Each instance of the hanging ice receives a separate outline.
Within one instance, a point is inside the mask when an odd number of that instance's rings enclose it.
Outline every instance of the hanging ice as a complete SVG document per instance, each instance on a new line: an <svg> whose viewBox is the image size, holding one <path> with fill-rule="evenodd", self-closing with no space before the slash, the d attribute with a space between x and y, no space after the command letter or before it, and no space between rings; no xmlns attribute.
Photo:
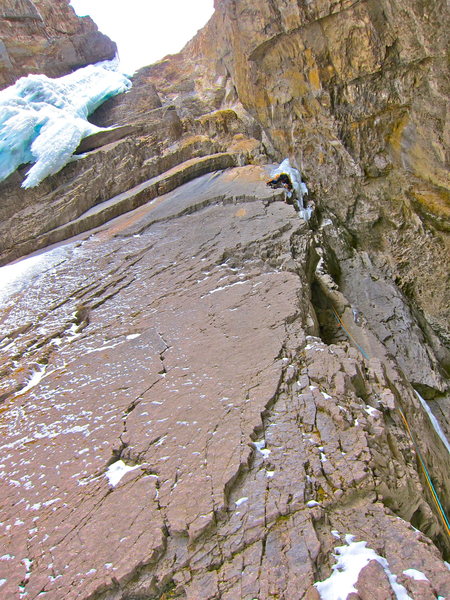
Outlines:
<svg viewBox="0 0 450 600"><path fill-rule="evenodd" d="M107 61L82 68L70 74L57 79L51 79L43 75L31 75L21 78L12 86L0 91L0 181L4 180L22 164L34 163L21 187L28 188L36 186L47 176L56 173L67 164L81 139L102 129L88 122L87 117L107 99L125 91L131 87L131 81L124 75L116 71L116 61Z"/></svg>
<svg viewBox="0 0 450 600"><path fill-rule="evenodd" d="M304 196L308 195L308 189L306 185L302 180L301 173L296 169L292 167L288 158L284 159L278 167L270 173L272 179L283 173L287 174L292 184L293 190L294 202L297 201L300 216L307 221L310 217L312 212L312 208L305 208Z"/></svg>

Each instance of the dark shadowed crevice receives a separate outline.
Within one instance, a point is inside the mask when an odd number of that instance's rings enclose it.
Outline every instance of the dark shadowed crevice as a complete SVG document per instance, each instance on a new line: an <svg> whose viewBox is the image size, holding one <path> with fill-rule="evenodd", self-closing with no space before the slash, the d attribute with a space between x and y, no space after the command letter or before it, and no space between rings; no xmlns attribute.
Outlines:
<svg viewBox="0 0 450 600"><path fill-rule="evenodd" d="M348 338L340 325L335 315L336 310L331 301L323 292L318 282L314 281L311 287L311 301L315 311L319 325L319 335L323 342L328 345L348 341Z"/></svg>

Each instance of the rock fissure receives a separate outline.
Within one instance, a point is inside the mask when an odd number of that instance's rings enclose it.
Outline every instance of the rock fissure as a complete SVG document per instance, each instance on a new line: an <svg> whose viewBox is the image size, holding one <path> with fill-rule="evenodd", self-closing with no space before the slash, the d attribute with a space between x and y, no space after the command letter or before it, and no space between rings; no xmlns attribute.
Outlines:
<svg viewBox="0 0 450 600"><path fill-rule="evenodd" d="M117 128L86 141L85 154L34 190L18 190L24 169L2 182L2 261L76 234L77 238L43 253L16 285L6 287L0 347L1 394L6 393L0 416L2 471L9 476L0 490L2 517L0 535L8 553L0 561L0 592L14 596L21 584L29 596L73 600L135 600L172 598L220 600L281 598L319 600L314 582L330 577L334 549L348 532L385 558L411 598L445 597L449 593L448 571L442 561L450 549L398 409L402 409L444 505L450 497L448 456L430 418L410 384L428 399L446 432L448 384L446 272L444 137L445 81L442 72L445 6L440 0L432 10L412 2L344 2L338 5L282 1L219 0L212 20L181 53L137 72L131 92L108 101L92 118L96 123ZM300 219L281 190L267 190L273 162L288 156L309 186L314 211L308 223ZM58 71L60 47L70 56L71 32L95 40L66 7L51 11L52 0L38 2L44 28L55 41L55 59L45 72ZM361 598L374 591L385 599L393 594L389 581L370 564L361 571L355 585ZM23 552L34 563L24 583ZM403 573L415 568L429 579L417 581ZM10 38L4 46L9 57L15 56ZM120 479L105 476L114 464Z"/></svg>

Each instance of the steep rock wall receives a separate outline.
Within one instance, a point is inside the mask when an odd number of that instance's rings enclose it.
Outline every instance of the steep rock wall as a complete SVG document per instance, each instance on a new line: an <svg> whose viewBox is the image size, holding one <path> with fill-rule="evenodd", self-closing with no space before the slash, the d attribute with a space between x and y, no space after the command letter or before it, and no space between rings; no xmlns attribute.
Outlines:
<svg viewBox="0 0 450 600"><path fill-rule="evenodd" d="M49 0L3 0L0 7L0 89L13 84L19 77L33 73L43 73L50 77L59 77L85 65L114 57L117 49L115 44L106 36L100 32L90 17L78 18L67 0L60 0L56 3Z"/></svg>
<svg viewBox="0 0 450 600"><path fill-rule="evenodd" d="M2 468L9 476L0 487L2 509L0 579L6 597L47 595L50 600L108 600L181 598L187 600L318 599L313 583L329 577L333 550L349 533L386 559L390 571L412 600L434 599L450 592L450 576L435 544L448 553L448 540L416 461L418 447L410 440L400 409L408 421L445 506L450 495L450 458L395 360L383 353L363 321L353 333L371 356L367 359L345 339L321 340L319 301L310 297L320 260L315 232L283 200L283 194L265 187L265 168L249 166L203 176L114 221L23 263L21 274L2 290L1 389ZM359 574L357 587L363 600L377 589L381 598L395 597L384 569L366 568ZM404 573L413 568L429 580L418 581Z"/></svg>
<svg viewBox="0 0 450 600"><path fill-rule="evenodd" d="M212 56L230 76L242 105L256 118L275 147L277 159L288 155L301 166L323 214L333 216L352 237L357 248L367 252L381 269L385 270L423 315L433 331L449 346L450 305L447 262L443 257L449 257L448 225L449 207L447 96L448 82L446 62L448 7L446 2L382 2L367 0L359 2L297 2L293 0L252 2L243 0L217 2L214 18L186 51L192 55ZM449 366L448 354L441 345L439 351L443 364Z"/></svg>
<svg viewBox="0 0 450 600"><path fill-rule="evenodd" d="M349 545L348 533L365 542L387 566L373 560L360 571L352 599L395 598L392 575L413 600L433 600L450 595L449 540L422 463L448 515L450 511L450 454L414 389L425 395L447 434L449 424L444 283L445 225L439 143L443 122L440 90L442 29L428 7L403 9L401 3L251 2L222 0L209 24L181 53L140 71L129 94L110 100L92 117L97 124L119 127L87 140L78 159L34 190L20 190L21 169L1 185L3 261L77 234L76 238L9 268L14 277L2 289L0 352L0 428L2 435L1 534L0 591L13 598L46 596L50 600L165 600L172 598L195 600L319 600L314 583L330 576L336 546ZM284 201L284 194L265 187L274 160L287 155L303 169L316 210L307 223ZM409 119L420 131L435 179L416 169L408 154ZM437 116L430 134L418 126L428 119L427 85ZM417 190L424 194L422 203L413 201Z"/></svg>

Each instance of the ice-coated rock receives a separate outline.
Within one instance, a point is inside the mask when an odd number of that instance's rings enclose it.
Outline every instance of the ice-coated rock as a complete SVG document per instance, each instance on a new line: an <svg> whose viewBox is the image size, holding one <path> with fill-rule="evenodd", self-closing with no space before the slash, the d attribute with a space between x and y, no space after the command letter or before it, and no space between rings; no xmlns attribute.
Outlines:
<svg viewBox="0 0 450 600"><path fill-rule="evenodd" d="M90 65L58 79L51 79L44 75L31 75L21 78L12 86L0 92L0 180L5 179L22 164L34 162L34 166L28 171L27 176L22 185L26 188L37 186L48 175L54 174L64 167L83 138L100 130L100 128L88 122L87 117L106 100L129 89L131 83L126 76L115 70L115 61L105 61L94 65Z"/></svg>
<svg viewBox="0 0 450 600"><path fill-rule="evenodd" d="M278 167L273 170L270 175L273 178L285 172L289 177L292 183L293 189L294 199L298 204L298 209L301 217L308 221L312 213L312 207L305 207L304 196L308 195L309 191L306 185L302 180L302 177L300 171L291 165L289 158L286 158L280 163Z"/></svg>

